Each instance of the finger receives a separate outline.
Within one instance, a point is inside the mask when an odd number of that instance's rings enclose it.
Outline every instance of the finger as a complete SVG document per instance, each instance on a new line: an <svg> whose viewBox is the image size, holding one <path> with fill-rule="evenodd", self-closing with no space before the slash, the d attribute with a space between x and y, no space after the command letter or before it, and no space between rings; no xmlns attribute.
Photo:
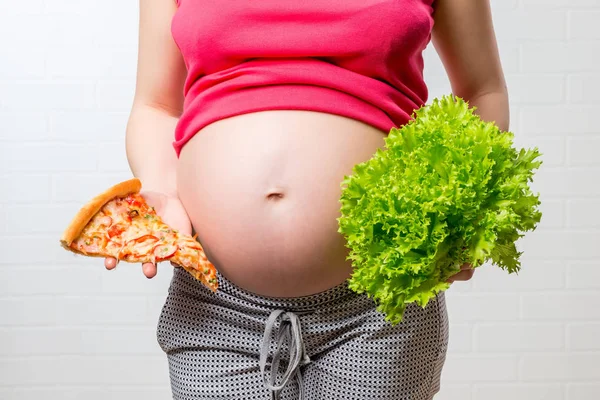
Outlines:
<svg viewBox="0 0 600 400"><path fill-rule="evenodd" d="M110 270L114 269L117 265L117 261L116 258L110 257L106 257L104 263L106 269Z"/></svg>
<svg viewBox="0 0 600 400"><path fill-rule="evenodd" d="M459 272L451 277L446 282L451 283L455 281L465 281L469 280L473 277L474 273L474 269L467 269Z"/></svg>
<svg viewBox="0 0 600 400"><path fill-rule="evenodd" d="M155 264L151 263L143 263L142 265L142 269L144 274L147 278L151 278L155 277L157 272L157 268Z"/></svg>

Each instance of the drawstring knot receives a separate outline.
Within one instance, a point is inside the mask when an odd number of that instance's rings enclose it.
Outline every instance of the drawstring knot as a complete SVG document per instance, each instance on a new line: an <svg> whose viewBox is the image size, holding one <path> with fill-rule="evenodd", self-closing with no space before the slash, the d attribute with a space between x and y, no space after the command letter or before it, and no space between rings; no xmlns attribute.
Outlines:
<svg viewBox="0 0 600 400"><path fill-rule="evenodd" d="M304 396L304 389L300 370L300 366L308 364L310 360L305 351L305 347L302 339L300 321L298 315L292 312L287 312L283 310L276 310L272 312L267 321L260 352L260 359L259 361L261 373L266 387L271 391L272 400L278 400L280 395L281 390L285 387L292 376L296 376L299 388L299 398L302 400ZM279 385L276 385L276 379L281 359L281 347L285 339L289 341L290 359L286 370ZM276 338L277 346L273 355L270 371L270 377L267 381L266 372L266 368L270 342L274 325L281 315L281 323Z"/></svg>

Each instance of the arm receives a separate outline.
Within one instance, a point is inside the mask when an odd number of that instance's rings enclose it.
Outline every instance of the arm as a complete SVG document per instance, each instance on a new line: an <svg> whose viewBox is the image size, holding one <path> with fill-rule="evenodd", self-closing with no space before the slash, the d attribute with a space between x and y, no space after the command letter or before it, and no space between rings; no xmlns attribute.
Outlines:
<svg viewBox="0 0 600 400"><path fill-rule="evenodd" d="M444 66L449 77L453 93L478 108L474 111L482 120L493 122L503 131L509 131L509 104L506 84L502 69L492 22L489 0L435 0L434 23L432 34L432 42ZM470 280L475 272L470 264L465 264L457 274L450 278L449 282Z"/></svg>
<svg viewBox="0 0 600 400"><path fill-rule="evenodd" d="M191 225L185 210L177 198L176 171L177 156L172 146L174 130L183 107L183 86L186 75L186 68L179 51L171 36L170 27L171 19L176 9L175 0L140 0L139 43L136 88L133 103L126 130L126 154L132 174L141 180L143 194L150 205L154 206L165 222L185 233L191 232ZM148 279L154 277L157 272L157 266L152 263L144 263L141 269ZM106 269L114 269L117 265L116 258L105 258Z"/></svg>
<svg viewBox="0 0 600 400"><path fill-rule="evenodd" d="M493 25L489 0L436 0L434 4L434 18L435 22L432 33L432 42L444 66L449 77L453 93L467 101L472 106L478 107L475 111L483 120L492 121L503 131L509 130L509 106L508 95L497 46Z"/></svg>
<svg viewBox="0 0 600 400"><path fill-rule="evenodd" d="M186 75L186 68L179 51L172 38L170 28L171 19L176 9L175 0L140 0L139 13L139 41L137 74L135 94L126 132L126 151L129 165L133 174L141 180L145 191L154 191L176 196L177 192L175 175L177 158L172 146L173 133L183 106L183 86Z"/></svg>

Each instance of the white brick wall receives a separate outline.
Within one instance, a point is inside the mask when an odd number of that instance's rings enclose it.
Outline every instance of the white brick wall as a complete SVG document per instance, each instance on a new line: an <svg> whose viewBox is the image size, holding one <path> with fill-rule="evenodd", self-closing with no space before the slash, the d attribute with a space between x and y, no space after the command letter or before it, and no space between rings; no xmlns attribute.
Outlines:
<svg viewBox="0 0 600 400"><path fill-rule="evenodd" d="M150 400L169 398L167 364L155 341L154 329L172 269L165 266L154 280L143 279L138 266L105 272L99 262L75 257L58 248L57 238L64 225L83 201L117 180L129 176L122 141L135 79L138 1L132 0L0 0L0 250L0 399L91 400L143 398ZM492 0L494 21L511 98L511 126L519 146L540 146L545 161L533 184L542 195L544 217L539 229L522 240L523 269L518 277L490 267L479 270L471 282L456 284L447 294L451 323L451 342L439 400L600 400L600 124L600 0ZM450 92L449 84L435 52L430 47L426 53L426 76L432 97ZM26 244L33 239L39 244L39 250L31 253ZM122 149L107 156L106 149Z"/></svg>

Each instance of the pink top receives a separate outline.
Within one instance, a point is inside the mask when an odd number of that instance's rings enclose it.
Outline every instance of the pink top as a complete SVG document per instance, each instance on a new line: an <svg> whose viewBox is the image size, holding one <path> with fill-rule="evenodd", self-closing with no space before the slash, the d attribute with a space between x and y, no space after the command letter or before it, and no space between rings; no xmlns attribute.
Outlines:
<svg viewBox="0 0 600 400"><path fill-rule="evenodd" d="M427 101L428 91L423 78L423 51L431 39L433 0L222 0L216 1L178 0L178 9L172 20L172 34L183 56L188 72L184 88L184 109L176 128L174 146L178 156L186 142L205 126L220 119L249 112L278 109L319 111L349 117L364 122L387 132L393 127L400 127L412 117L412 112Z"/></svg>

